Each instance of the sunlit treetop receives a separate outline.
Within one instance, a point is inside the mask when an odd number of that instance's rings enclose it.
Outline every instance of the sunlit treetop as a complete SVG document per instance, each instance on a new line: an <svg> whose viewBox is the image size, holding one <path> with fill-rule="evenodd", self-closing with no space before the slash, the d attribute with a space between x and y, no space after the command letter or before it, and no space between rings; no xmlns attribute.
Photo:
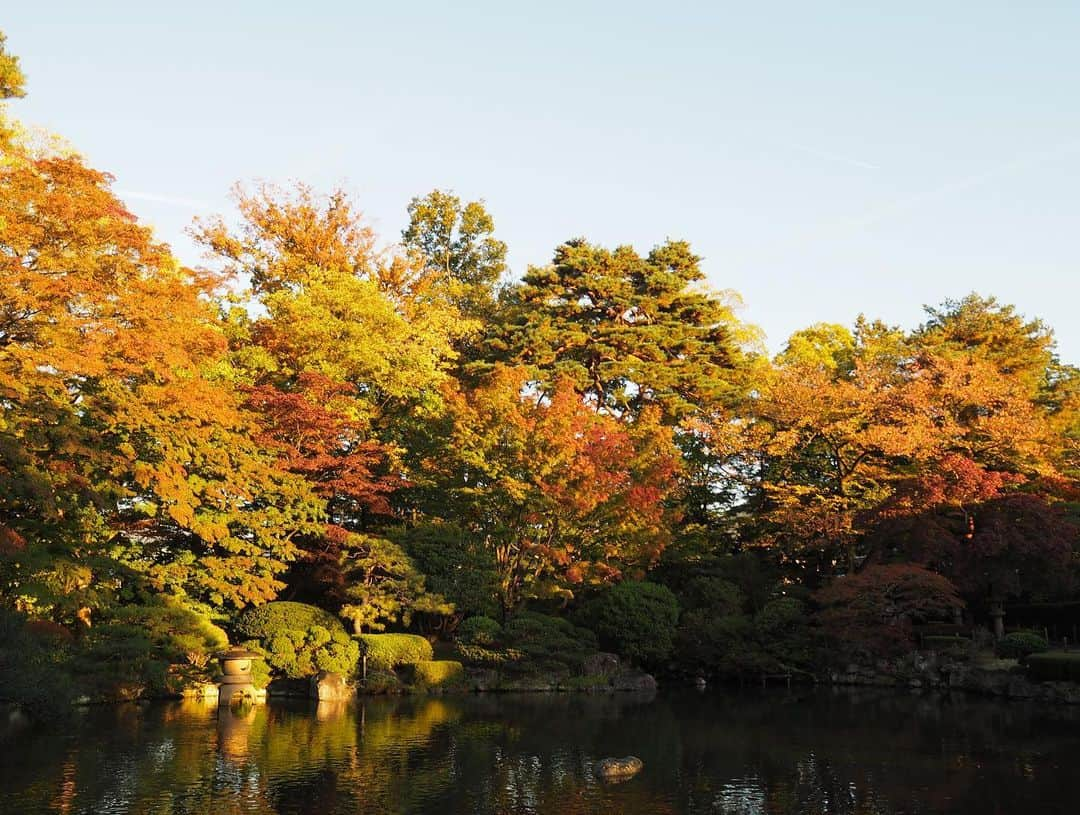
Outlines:
<svg viewBox="0 0 1080 815"><path fill-rule="evenodd" d="M0 99L19 98L25 96L25 77L21 69L18 58L7 51L6 44L6 36L0 31Z"/></svg>

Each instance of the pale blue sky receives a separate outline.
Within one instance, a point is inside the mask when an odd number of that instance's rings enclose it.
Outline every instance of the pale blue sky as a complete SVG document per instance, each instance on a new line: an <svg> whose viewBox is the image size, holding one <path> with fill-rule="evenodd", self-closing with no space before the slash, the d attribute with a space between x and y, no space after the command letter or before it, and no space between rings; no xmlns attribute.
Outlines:
<svg viewBox="0 0 1080 815"><path fill-rule="evenodd" d="M0 20L29 77L30 97L12 105L15 115L66 135L96 165L113 173L136 213L155 224L188 263L199 259L182 231L194 213L227 210L227 190L237 179L304 180L324 188L344 182L387 240L398 238L409 198L439 187L488 202L516 272L549 259L554 245L572 236L645 249L671 235L692 241L714 286L737 290L746 302L743 318L762 326L774 351L793 330L816 321L851 323L860 311L910 328L921 320L921 305L976 291L997 296L1055 327L1063 359L1080 363L1080 2L713 2L375 3L311 0L305 3L219 2L49 2L8 4Z"/></svg>

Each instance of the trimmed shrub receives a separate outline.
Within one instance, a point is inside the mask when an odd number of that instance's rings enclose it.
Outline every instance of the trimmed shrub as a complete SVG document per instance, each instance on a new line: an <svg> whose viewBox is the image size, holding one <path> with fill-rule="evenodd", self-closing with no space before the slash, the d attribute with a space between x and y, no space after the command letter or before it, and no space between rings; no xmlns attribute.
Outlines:
<svg viewBox="0 0 1080 815"><path fill-rule="evenodd" d="M397 693L402 690L402 684L399 678L392 672L376 670L374 671L369 671L364 686L364 693L369 694L386 694Z"/></svg>
<svg viewBox="0 0 1080 815"><path fill-rule="evenodd" d="M497 643L501 638L503 634L502 626L495 620L485 616L479 615L464 620L458 629L456 637L459 642L468 645L488 647Z"/></svg>
<svg viewBox="0 0 1080 815"><path fill-rule="evenodd" d="M248 639L268 640L284 631L304 631L315 626L321 627L331 631L339 629L345 631L344 626L336 616L318 607L290 601L276 601L248 609L239 616L234 627L237 633L242 637Z"/></svg>
<svg viewBox="0 0 1080 815"><path fill-rule="evenodd" d="M955 636L923 636L921 640L921 649L949 655L951 657L964 657L970 654L973 643L971 639Z"/></svg>
<svg viewBox="0 0 1080 815"><path fill-rule="evenodd" d="M460 662L447 660L430 660L418 662L410 666L412 683L416 687L420 689L446 688L461 685L465 680L464 668Z"/></svg>
<svg viewBox="0 0 1080 815"><path fill-rule="evenodd" d="M649 582L625 581L606 590L586 607L583 617L604 643L629 659L646 664L654 664L667 658L673 650L675 634L679 618L679 606L675 595L665 586Z"/></svg>
<svg viewBox="0 0 1080 815"><path fill-rule="evenodd" d="M500 649L487 648L477 645L469 645L458 643L454 650L454 655L465 664L476 667L491 668L499 668L506 665L525 660L527 656L522 652L512 648Z"/></svg>
<svg viewBox="0 0 1080 815"><path fill-rule="evenodd" d="M1080 652L1047 652L1031 654L1026 658L1028 673L1031 678L1042 681L1062 680L1067 681L1080 681Z"/></svg>
<svg viewBox="0 0 1080 815"><path fill-rule="evenodd" d="M359 645L346 631L339 619L330 613L316 607L294 602L274 602L243 612L235 626L238 633L257 640L266 656L266 661L272 669L290 678L305 678L322 671L337 673L350 678L355 672L360 654Z"/></svg>
<svg viewBox="0 0 1080 815"><path fill-rule="evenodd" d="M393 633L389 634L365 634L359 636L361 652L366 656L369 670L391 671L400 665L409 665L432 660L433 652L431 644L422 636L412 634Z"/></svg>
<svg viewBox="0 0 1080 815"><path fill-rule="evenodd" d="M597 650L596 636L589 630L575 626L567 620L532 612L520 612L507 622L504 628L505 640L509 650L520 652L524 658L507 663L505 667L524 672L580 672L585 657Z"/></svg>
<svg viewBox="0 0 1080 815"><path fill-rule="evenodd" d="M1048 650L1049 646L1045 638L1032 632L1014 632L1006 635L995 644L995 653L1002 658L1010 658L1022 660L1030 655L1044 652Z"/></svg>

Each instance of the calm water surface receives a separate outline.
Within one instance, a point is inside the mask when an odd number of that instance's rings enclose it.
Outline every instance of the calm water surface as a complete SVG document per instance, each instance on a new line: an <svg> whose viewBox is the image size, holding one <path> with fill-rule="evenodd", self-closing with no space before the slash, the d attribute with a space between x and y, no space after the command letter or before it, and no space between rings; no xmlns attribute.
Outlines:
<svg viewBox="0 0 1080 815"><path fill-rule="evenodd" d="M349 706L269 705L240 715L188 702L90 710L61 732L7 730L0 738L0 814L153 813L162 815L303 814L480 813L558 815L575 813L768 815L793 813L912 814L1077 813L1076 783L1080 775L1080 711L954 696L912 696L890 692L838 692L826 689L742 694L724 691L663 693L653 699L624 696L483 696L368 700ZM646 762L643 774L621 785L605 785L592 778L592 765L602 757L636 754Z"/></svg>

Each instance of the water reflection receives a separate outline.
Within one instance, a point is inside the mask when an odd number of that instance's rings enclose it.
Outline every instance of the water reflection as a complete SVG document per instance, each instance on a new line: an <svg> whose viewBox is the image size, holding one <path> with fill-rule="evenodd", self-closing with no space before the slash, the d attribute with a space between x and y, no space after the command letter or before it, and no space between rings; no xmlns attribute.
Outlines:
<svg viewBox="0 0 1080 815"><path fill-rule="evenodd" d="M489 813L503 815L563 813L718 813L722 815L946 813L1074 812L1069 786L1080 755L1080 711L958 697L910 696L887 692L802 692L737 695L711 691L662 695L654 700L622 696L535 696L365 700L357 704L271 705L235 710L194 702L93 710L65 732L8 733L0 743L0 812L189 815L208 813L271 815L358 813ZM594 761L628 754L644 758L645 772L623 785L602 785L592 775Z"/></svg>

